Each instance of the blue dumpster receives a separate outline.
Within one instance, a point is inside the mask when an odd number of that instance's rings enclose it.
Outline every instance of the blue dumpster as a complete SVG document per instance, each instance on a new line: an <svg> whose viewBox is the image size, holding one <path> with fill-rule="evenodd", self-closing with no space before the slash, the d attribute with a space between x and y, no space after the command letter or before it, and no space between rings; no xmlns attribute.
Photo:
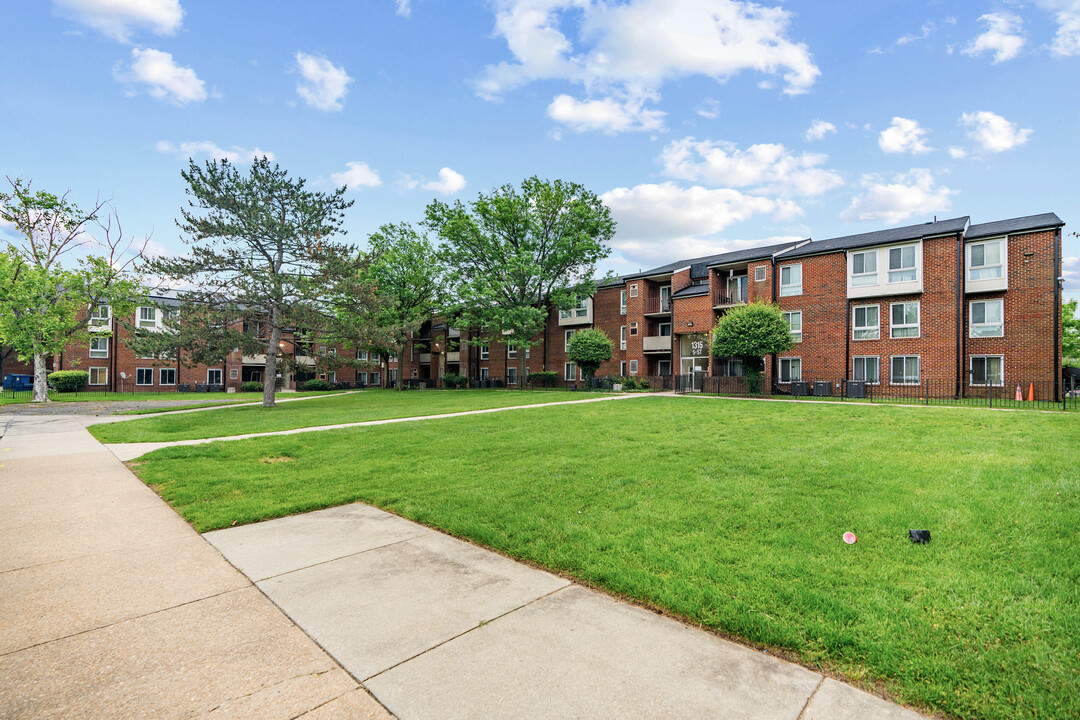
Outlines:
<svg viewBox="0 0 1080 720"><path fill-rule="evenodd" d="M29 390L33 389L33 374L9 374L4 377L3 384L3 389L16 391Z"/></svg>

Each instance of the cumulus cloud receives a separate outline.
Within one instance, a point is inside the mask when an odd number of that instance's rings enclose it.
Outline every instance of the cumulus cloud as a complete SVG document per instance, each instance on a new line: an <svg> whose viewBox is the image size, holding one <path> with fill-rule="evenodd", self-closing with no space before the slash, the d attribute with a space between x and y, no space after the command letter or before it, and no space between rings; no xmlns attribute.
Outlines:
<svg viewBox="0 0 1080 720"><path fill-rule="evenodd" d="M226 149L220 147L212 141L192 141L182 142L177 145L169 141L162 140L157 142L155 147L158 152L166 154L174 154L184 158L208 157L215 160L227 160L231 163L238 164L248 163L257 158L265 157L272 162L276 157L273 152L263 150L257 147L249 149L237 146Z"/></svg>
<svg viewBox="0 0 1080 720"><path fill-rule="evenodd" d="M805 134L806 141L819 141L824 139L827 134L837 132L836 126L833 123L821 120L814 120Z"/></svg>
<svg viewBox="0 0 1080 720"><path fill-rule="evenodd" d="M131 52L132 62L126 69L119 70L114 74L119 81L135 84L141 84L152 97L178 105L204 101L207 96L205 84L191 68L178 65L170 53L151 49L133 48Z"/></svg>
<svg viewBox="0 0 1080 720"><path fill-rule="evenodd" d="M938 185L930 170L917 168L898 175L890 182L884 182L878 176L868 175L863 178L864 193L854 198L849 206L840 215L840 219L845 222L873 220L891 224L899 222L917 213L924 215L947 210L951 205L951 198L957 191Z"/></svg>
<svg viewBox="0 0 1080 720"><path fill-rule="evenodd" d="M893 117L890 127L880 133L878 145L886 153L906 153L919 154L928 152L932 149L926 143L927 130L919 126L917 121L901 117Z"/></svg>
<svg viewBox="0 0 1080 720"><path fill-rule="evenodd" d="M741 150L734 142L699 140L689 137L668 143L658 158L666 176L694 182L705 182L713 185L742 188L752 188L759 194L808 197L817 196L844 183L840 174L820 167L827 161L827 156L819 153L794 153L783 145L775 143L757 144Z"/></svg>
<svg viewBox="0 0 1080 720"><path fill-rule="evenodd" d="M301 52L295 54L296 68L303 79L296 86L297 93L310 106L323 111L339 111L343 109L342 102L348 91L348 84L354 80L348 75L343 66L339 67L334 65L326 58Z"/></svg>
<svg viewBox="0 0 1080 720"><path fill-rule="evenodd" d="M954 146L947 148L951 158L956 159L961 159L967 157L967 151L963 148Z"/></svg>
<svg viewBox="0 0 1080 720"><path fill-rule="evenodd" d="M342 172L331 174L331 180L335 186L345 186L354 191L364 187L378 187L382 182L377 172L369 167L366 162L353 161L346 163L346 170Z"/></svg>
<svg viewBox="0 0 1080 720"><path fill-rule="evenodd" d="M700 74L722 81L748 70L783 78L786 94L806 93L820 74L806 45L794 42L786 36L792 13L780 7L766 7L744 0L688 0L675 4L662 0L633 0L619 4L596 0L495 0L495 34L505 39L514 60L488 66L474 84L477 94L492 101L510 91L537 80L562 80L584 86L590 98L580 102L587 105L609 96L617 105L658 100L660 87L668 80ZM614 106L588 106L591 111L614 112ZM562 109L584 111L562 99ZM601 124L599 129L610 129L611 123ZM566 28L575 28L577 34L569 34Z"/></svg>
<svg viewBox="0 0 1080 720"><path fill-rule="evenodd" d="M429 182L422 186L423 189L433 191L445 195L452 195L462 190L467 185L464 176L448 167L442 167L438 174L438 180Z"/></svg>
<svg viewBox="0 0 1080 720"><path fill-rule="evenodd" d="M1051 51L1054 55L1066 57L1080 55L1080 0L1040 0L1036 3L1046 10L1052 12L1058 27L1054 40L1051 46Z"/></svg>
<svg viewBox="0 0 1080 720"><path fill-rule="evenodd" d="M972 113L963 113L959 121L961 125L973 128L967 135L981 146L983 150L991 152L1002 152L1026 143L1032 132L1032 129L1021 129L1018 124L1007 120L1001 116L989 111L981 111Z"/></svg>
<svg viewBox="0 0 1080 720"><path fill-rule="evenodd" d="M53 0L59 14L93 29L118 42L128 43L136 30L143 29L159 35L172 35L181 27L183 11L178 0Z"/></svg>
<svg viewBox="0 0 1080 720"><path fill-rule="evenodd" d="M623 102L610 98L580 101L566 94L561 94L554 99L547 109L549 117L577 132L594 131L598 130L610 134L625 131L653 131L662 129L665 113L661 111L645 109L642 100L634 100Z"/></svg>
<svg viewBox="0 0 1080 720"><path fill-rule="evenodd" d="M969 43L961 52L966 55L974 57L991 51L994 55L993 63L997 64L1014 58L1018 55L1026 41L1022 30L1023 20L1016 14L1005 12L983 14L978 20L986 26L986 30Z"/></svg>

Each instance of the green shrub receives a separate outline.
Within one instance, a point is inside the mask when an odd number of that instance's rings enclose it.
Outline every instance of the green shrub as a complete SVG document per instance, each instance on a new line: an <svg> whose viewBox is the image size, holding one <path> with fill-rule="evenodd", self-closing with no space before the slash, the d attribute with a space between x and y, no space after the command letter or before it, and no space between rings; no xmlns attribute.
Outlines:
<svg viewBox="0 0 1080 720"><path fill-rule="evenodd" d="M89 375L88 371L76 370L63 370L53 372L47 375L47 383L59 392L72 392L81 389L88 381Z"/></svg>
<svg viewBox="0 0 1080 720"><path fill-rule="evenodd" d="M584 375L586 383L590 384L595 373L601 364L611 359L614 346L613 342L603 331L596 328L591 328L577 331L573 334L566 349L567 359L577 364Z"/></svg>
<svg viewBox="0 0 1080 720"><path fill-rule="evenodd" d="M334 389L334 385L324 380L316 379L305 381L300 389L304 391L329 391Z"/></svg>
<svg viewBox="0 0 1080 720"><path fill-rule="evenodd" d="M242 383L240 388L241 392L263 392L264 388L263 383L255 381L248 381Z"/></svg>
<svg viewBox="0 0 1080 720"><path fill-rule="evenodd" d="M446 389L451 389L466 388L468 384L468 379L460 374L452 373L445 373L442 378L443 384Z"/></svg>
<svg viewBox="0 0 1080 720"><path fill-rule="evenodd" d="M558 378L558 373L555 371L541 371L528 374L528 382L534 386L551 387L556 385Z"/></svg>

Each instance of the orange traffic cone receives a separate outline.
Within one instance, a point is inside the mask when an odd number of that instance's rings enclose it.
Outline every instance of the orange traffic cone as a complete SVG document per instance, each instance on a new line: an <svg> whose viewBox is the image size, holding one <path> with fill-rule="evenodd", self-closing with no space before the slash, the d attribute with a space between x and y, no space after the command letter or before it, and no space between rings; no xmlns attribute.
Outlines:
<svg viewBox="0 0 1080 720"><path fill-rule="evenodd" d="M1018 403L1023 401L1023 395L1021 387L1019 383L1016 385L1015 399Z"/></svg>
<svg viewBox="0 0 1080 720"><path fill-rule="evenodd" d="M1030 402L1034 402L1035 399L1033 381L1029 386L1028 396L1027 400Z"/></svg>

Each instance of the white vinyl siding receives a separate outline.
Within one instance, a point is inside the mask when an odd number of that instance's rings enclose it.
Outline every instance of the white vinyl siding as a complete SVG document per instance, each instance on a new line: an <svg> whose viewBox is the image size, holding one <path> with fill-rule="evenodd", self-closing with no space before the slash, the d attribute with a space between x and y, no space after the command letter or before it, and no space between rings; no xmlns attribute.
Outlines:
<svg viewBox="0 0 1080 720"><path fill-rule="evenodd" d="M876 356L859 356L853 358L853 380L861 382L866 382L875 385L879 383L879 373L880 359Z"/></svg>
<svg viewBox="0 0 1080 720"><path fill-rule="evenodd" d="M876 304L867 306L857 306L853 308L853 340L877 340L880 336L880 327L879 308Z"/></svg>
<svg viewBox="0 0 1080 720"><path fill-rule="evenodd" d="M970 375L969 384L973 386L1003 386L1003 356L998 355L994 356L971 356L970 361Z"/></svg>
<svg viewBox="0 0 1080 720"><path fill-rule="evenodd" d="M797 343L801 342L802 338L802 311L789 311L783 313L786 324L787 323L792 342Z"/></svg>
<svg viewBox="0 0 1080 720"><path fill-rule="evenodd" d="M892 356L890 362L890 384L897 385L917 385L920 381L920 358L917 356Z"/></svg>
<svg viewBox="0 0 1080 720"><path fill-rule="evenodd" d="M973 338L984 337L1003 337L1003 299L998 299L990 300L974 301L970 303L969 312L969 337Z"/></svg>
<svg viewBox="0 0 1080 720"><path fill-rule="evenodd" d="M920 334L920 305L918 301L911 302L893 303L890 309L891 316L890 329L890 337L894 339L905 338L918 338Z"/></svg>
<svg viewBox="0 0 1080 720"><path fill-rule="evenodd" d="M779 294L781 297L802 295L802 264L797 264L781 266L780 271L780 290Z"/></svg>

